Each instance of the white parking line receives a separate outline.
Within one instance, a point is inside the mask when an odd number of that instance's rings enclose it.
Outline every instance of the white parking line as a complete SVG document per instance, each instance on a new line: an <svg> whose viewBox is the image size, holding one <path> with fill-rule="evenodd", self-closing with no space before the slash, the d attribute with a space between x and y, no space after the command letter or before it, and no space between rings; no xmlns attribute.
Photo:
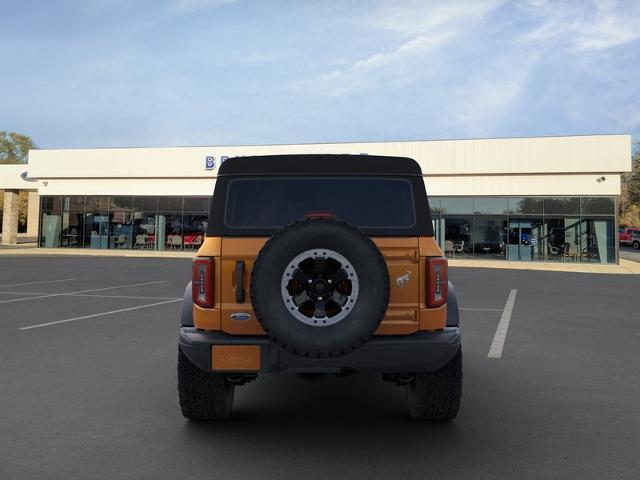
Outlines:
<svg viewBox="0 0 640 480"><path fill-rule="evenodd" d="M506 339L506 337L514 305L517 292L517 289L512 289L509 294L497 328L488 354L488 358L501 358L503 349Z"/></svg>
<svg viewBox="0 0 640 480"><path fill-rule="evenodd" d="M120 285L116 286L91 289L70 292L66 292L43 295L25 298L12 299L8 300L1 300L0 304L31 300L61 296L72 294L78 294L98 291L102 291L123 288L163 283L168 283L165 279L164 281L156 281L125 285Z"/></svg>
<svg viewBox="0 0 640 480"><path fill-rule="evenodd" d="M18 328L20 330L26 330L43 327L77 321L92 318L120 313L139 309L148 308L160 305L182 301L182 299L176 299L160 302L144 305L121 309L111 311L88 315L55 321L45 323L26 326Z"/></svg>
<svg viewBox="0 0 640 480"><path fill-rule="evenodd" d="M0 285L0 288L19 286L28 285L51 283L64 282L76 280L75 278L69 278L65 279L52 280L42 281L28 282L22 283L8 284Z"/></svg>
<svg viewBox="0 0 640 480"><path fill-rule="evenodd" d="M111 295L89 294L65 294L61 296L86 297L108 298L119 299L133 299L156 300L182 300L182 297L169 297L147 296L139 296L117 295Z"/></svg>
<svg viewBox="0 0 640 480"><path fill-rule="evenodd" d="M4 292L0 292L0 294L13 295L33 295L31 296L38 295L42 295L46 294L42 292L35 293L37 292L18 292L10 291L6 291Z"/></svg>
<svg viewBox="0 0 640 480"><path fill-rule="evenodd" d="M55 295L61 296L84 297L110 298L119 299L137 299L160 300L164 300L181 299L178 297L154 296L140 296L118 295L85 294L77 293L61 293ZM45 292L24 292L4 291L0 291L0 295L21 295L44 296L49 295Z"/></svg>

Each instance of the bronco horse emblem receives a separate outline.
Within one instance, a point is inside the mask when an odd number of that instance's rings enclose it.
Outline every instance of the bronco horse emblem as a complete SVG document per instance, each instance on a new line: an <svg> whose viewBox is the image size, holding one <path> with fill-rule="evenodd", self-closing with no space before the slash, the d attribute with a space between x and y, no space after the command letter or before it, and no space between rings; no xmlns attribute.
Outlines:
<svg viewBox="0 0 640 480"><path fill-rule="evenodd" d="M408 269L405 274L396 278L396 283L398 287L403 288L406 283L411 279L411 273Z"/></svg>

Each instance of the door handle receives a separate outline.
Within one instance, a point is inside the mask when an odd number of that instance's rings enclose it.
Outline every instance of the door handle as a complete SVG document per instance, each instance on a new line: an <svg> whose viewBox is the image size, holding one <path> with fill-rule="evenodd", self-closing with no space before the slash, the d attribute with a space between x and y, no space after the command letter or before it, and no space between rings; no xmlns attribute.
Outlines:
<svg viewBox="0 0 640 480"><path fill-rule="evenodd" d="M243 282L244 276L244 261L241 260L236 262L236 276L235 274L236 282L236 291L235 289L236 301L238 303L243 303L245 295L244 294L244 280Z"/></svg>

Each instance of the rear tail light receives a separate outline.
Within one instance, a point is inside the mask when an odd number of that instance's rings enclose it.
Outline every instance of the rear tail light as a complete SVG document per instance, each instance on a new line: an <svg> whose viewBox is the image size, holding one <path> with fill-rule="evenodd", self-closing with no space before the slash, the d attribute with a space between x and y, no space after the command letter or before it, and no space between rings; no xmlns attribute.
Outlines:
<svg viewBox="0 0 640 480"><path fill-rule="evenodd" d="M427 258L427 301L428 307L434 308L439 307L447 302L448 288L448 263L447 259L439 257Z"/></svg>
<svg viewBox="0 0 640 480"><path fill-rule="evenodd" d="M193 263L192 276L192 298L194 303L200 307L209 308L214 305L214 258L196 258Z"/></svg>

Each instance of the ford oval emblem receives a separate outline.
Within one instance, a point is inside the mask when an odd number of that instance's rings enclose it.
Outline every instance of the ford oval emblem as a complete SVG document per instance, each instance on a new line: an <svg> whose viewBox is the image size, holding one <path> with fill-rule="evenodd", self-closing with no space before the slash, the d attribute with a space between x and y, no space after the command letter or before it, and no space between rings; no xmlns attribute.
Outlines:
<svg viewBox="0 0 640 480"><path fill-rule="evenodd" d="M230 314L230 316L233 320L240 321L244 321L248 320L251 316L249 313L241 312L237 312L239 313L234 313Z"/></svg>

